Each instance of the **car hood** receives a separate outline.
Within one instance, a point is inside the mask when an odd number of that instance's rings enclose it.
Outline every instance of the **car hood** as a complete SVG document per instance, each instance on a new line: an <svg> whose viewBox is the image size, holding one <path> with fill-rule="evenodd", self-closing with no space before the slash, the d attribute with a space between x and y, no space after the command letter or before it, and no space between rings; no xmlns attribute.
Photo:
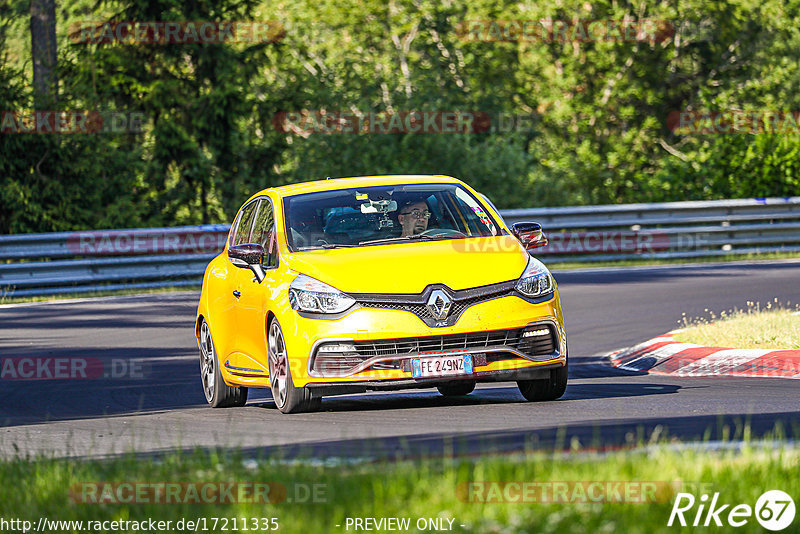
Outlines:
<svg viewBox="0 0 800 534"><path fill-rule="evenodd" d="M415 242L386 245L376 245L351 248L305 251L288 254L287 263L289 268L317 279L348 293L421 293L429 284L444 284L454 290L459 290L518 279L523 272L528 262L528 254L516 238L509 235L491 237Z"/></svg>

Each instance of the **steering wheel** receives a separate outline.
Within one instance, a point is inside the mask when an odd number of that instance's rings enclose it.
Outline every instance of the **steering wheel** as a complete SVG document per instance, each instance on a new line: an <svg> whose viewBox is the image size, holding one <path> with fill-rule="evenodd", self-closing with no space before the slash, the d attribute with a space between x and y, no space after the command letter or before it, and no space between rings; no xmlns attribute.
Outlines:
<svg viewBox="0 0 800 534"><path fill-rule="evenodd" d="M428 229L420 233L420 235L427 235L433 237L467 237L467 234L460 231L454 229L436 228L431 228L433 229Z"/></svg>

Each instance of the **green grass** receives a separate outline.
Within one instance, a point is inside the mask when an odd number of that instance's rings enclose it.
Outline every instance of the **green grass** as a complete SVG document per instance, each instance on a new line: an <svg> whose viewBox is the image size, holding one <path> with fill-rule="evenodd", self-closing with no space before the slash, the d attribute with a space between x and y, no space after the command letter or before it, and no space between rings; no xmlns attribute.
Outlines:
<svg viewBox="0 0 800 534"><path fill-rule="evenodd" d="M120 296L177 292L194 291L199 292L201 288L199 284L195 286L165 287L159 288L97 291L81 293L67 293L56 295L51 295L18 297L8 296L0 294L0 304L7 304L37 302L66 300L70 299L112 296Z"/></svg>
<svg viewBox="0 0 800 534"><path fill-rule="evenodd" d="M281 533L344 532L347 517L447 518L455 519L453 532L628 533L674 532L666 526L678 487L699 497L704 492L720 492L721 502L754 505L761 492L779 488L797 498L800 494L800 450L763 448L745 445L743 449L709 451L658 446L599 455L534 453L473 459L439 459L326 466L300 462L244 461L235 455L210 453L172 454L158 460L129 457L108 461L62 460L14 460L0 463L0 517L37 521L39 517L64 520L178 520L182 518L278 518ZM69 489L86 482L220 482L281 483L290 498L301 488L317 488L317 502L258 504L85 504L71 499ZM631 481L660 483L654 495L657 502L634 502L486 503L468 501L467 482L553 482ZM753 517L744 528L713 528L714 532L763 532Z"/></svg>
<svg viewBox="0 0 800 534"><path fill-rule="evenodd" d="M555 271L560 270L609 267L623 267L671 265L700 264L727 262L762 261L785 259L800 259L800 253L770 253L766 254L736 254L711 257L704 257L677 259L630 259L614 261L582 262L571 262L557 263L550 261L556 257L549 258L545 256L540 259Z"/></svg>
<svg viewBox="0 0 800 534"><path fill-rule="evenodd" d="M684 329L674 335L676 341L691 343L707 346L748 349L800 349L800 306L790 307L781 305L776 299L763 306L759 303L748 303L748 308L743 310L736 309L723 312L718 316L712 312L705 318L683 319Z"/></svg>

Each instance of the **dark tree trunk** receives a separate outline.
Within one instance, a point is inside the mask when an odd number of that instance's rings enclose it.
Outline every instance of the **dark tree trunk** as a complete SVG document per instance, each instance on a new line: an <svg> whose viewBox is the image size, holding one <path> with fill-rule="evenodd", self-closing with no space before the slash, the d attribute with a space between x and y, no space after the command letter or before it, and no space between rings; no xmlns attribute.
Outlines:
<svg viewBox="0 0 800 534"><path fill-rule="evenodd" d="M54 105L58 98L58 83L56 69L56 59L57 51L55 25L56 23L55 0L31 0L30 8L31 22L31 35L33 70L33 83L35 94L35 103L37 108L44 109Z"/></svg>

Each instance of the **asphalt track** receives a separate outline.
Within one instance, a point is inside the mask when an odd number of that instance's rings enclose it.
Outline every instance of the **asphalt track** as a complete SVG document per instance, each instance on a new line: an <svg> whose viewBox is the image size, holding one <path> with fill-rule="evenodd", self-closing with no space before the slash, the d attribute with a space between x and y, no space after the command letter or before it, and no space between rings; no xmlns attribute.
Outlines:
<svg viewBox="0 0 800 534"><path fill-rule="evenodd" d="M198 294L189 292L0 307L0 357L80 357L136 363L134 376L88 380L0 380L0 456L44 454L50 456L108 456L127 452L156 453L177 449L241 447L248 455L274 454L291 457L308 454L324 459L355 456L394 457L444 453L512 452L532 447L617 447L664 435L685 440L739 438L747 425L753 438L762 436L780 426L789 438L800 438L800 383L796 380L740 378L678 378L624 372L611 367L598 355L651 338L675 327L684 313L693 316L745 306L748 301L800 302L800 261L556 272L565 311L570 351L570 383L562 400L546 403L525 403L514 384L486 384L464 399L446 399L434 391L422 390L325 398L321 412L288 416L278 413L267 390L252 390L247 407L211 410L205 403L199 382L197 349L192 329Z"/></svg>

